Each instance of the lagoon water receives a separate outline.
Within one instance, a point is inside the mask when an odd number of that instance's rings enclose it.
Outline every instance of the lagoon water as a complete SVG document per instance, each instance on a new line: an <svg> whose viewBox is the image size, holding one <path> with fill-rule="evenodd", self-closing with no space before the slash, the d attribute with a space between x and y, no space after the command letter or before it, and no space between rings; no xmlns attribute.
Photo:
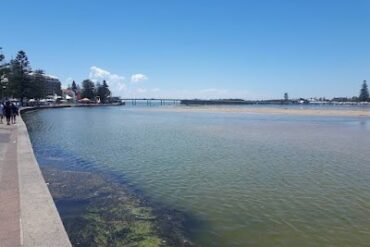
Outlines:
<svg viewBox="0 0 370 247"><path fill-rule="evenodd" d="M177 111L181 106L153 107L125 107L69 108L36 111L24 115L38 161L43 164L53 160L61 162L65 168L82 167L87 170L95 167L122 176L126 182L152 199L165 205L188 213L193 220L187 227L192 241L201 246L233 246L237 247L254 246L369 246L370 240L370 118L289 116L261 114L249 114L237 112L197 111L187 108Z"/></svg>

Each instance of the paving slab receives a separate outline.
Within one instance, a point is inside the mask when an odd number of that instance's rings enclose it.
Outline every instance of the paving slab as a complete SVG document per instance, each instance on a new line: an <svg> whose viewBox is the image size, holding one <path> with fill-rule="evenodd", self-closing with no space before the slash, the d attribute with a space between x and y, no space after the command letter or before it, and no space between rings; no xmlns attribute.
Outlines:
<svg viewBox="0 0 370 247"><path fill-rule="evenodd" d="M19 182L18 178L17 155L17 141L16 126L1 126L0 137L0 142L3 143L1 152L3 156L0 162L0 214L0 246L3 247L21 246L20 213Z"/></svg>
<svg viewBox="0 0 370 247"><path fill-rule="evenodd" d="M0 124L0 226L0 247L8 247L27 246L47 247L51 246L60 247L71 247L71 244L57 210L41 172L35 157L33 151L26 126L22 119L18 117L17 124L8 126L4 124Z"/></svg>

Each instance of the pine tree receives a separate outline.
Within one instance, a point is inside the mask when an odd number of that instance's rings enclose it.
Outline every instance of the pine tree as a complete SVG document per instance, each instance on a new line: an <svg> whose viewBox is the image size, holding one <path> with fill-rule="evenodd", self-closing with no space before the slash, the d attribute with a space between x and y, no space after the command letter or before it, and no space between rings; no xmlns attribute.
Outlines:
<svg viewBox="0 0 370 247"><path fill-rule="evenodd" d="M369 99L369 93L367 84L366 80L364 80L362 86L361 90L360 91L359 100L363 102L368 101Z"/></svg>
<svg viewBox="0 0 370 247"><path fill-rule="evenodd" d="M3 55L1 51L2 51L2 47L0 47L0 64L5 58L5 56ZM1 63L0 65L1 67Z"/></svg>
<svg viewBox="0 0 370 247"><path fill-rule="evenodd" d="M11 60L10 65L10 74L9 78L10 90L14 98L15 97L20 98L22 104L23 104L23 100L30 92L32 88L31 86L29 74L31 72L31 68L26 54L25 52L21 50L17 54L16 58Z"/></svg>
<svg viewBox="0 0 370 247"><path fill-rule="evenodd" d="M104 80L103 79L103 84L98 83L97 86L97 97L98 95L102 103L107 103L108 99L111 94L109 87L106 81Z"/></svg>
<svg viewBox="0 0 370 247"><path fill-rule="evenodd" d="M5 56L1 53L2 49L0 46L0 84L1 82L0 89L0 93L2 97L7 95L6 92L8 87L8 79L9 69L8 65L5 61Z"/></svg>
<svg viewBox="0 0 370 247"><path fill-rule="evenodd" d="M78 90L77 86L74 80L73 79L72 86L72 91L76 94L77 94L77 90Z"/></svg>
<svg viewBox="0 0 370 247"><path fill-rule="evenodd" d="M103 90L103 102L106 103L111 94L110 89L109 91L109 87L106 81L104 79L103 81L103 86L102 84Z"/></svg>

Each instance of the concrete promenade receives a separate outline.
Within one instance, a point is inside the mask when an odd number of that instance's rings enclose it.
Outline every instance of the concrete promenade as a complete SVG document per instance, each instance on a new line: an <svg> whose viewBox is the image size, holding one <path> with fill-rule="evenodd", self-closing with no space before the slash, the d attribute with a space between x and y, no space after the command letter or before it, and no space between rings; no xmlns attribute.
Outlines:
<svg viewBox="0 0 370 247"><path fill-rule="evenodd" d="M58 247L70 247L71 245L61 220L36 160L33 151L29 138L26 126L22 119L18 116L16 125L7 126L4 120L4 124L0 124L0 247L34 246L41 247L53 246Z"/></svg>

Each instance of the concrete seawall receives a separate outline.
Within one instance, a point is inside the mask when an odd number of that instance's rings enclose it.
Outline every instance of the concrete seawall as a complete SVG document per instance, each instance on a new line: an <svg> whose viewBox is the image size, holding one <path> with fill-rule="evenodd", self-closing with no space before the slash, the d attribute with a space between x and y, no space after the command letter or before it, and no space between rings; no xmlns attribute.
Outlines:
<svg viewBox="0 0 370 247"><path fill-rule="evenodd" d="M4 124L0 124L0 152L2 156L0 160L0 247L33 246L43 246L71 247L71 244L63 225L53 200L43 177L33 152L26 125L20 116L17 120L17 124L8 126Z"/></svg>

